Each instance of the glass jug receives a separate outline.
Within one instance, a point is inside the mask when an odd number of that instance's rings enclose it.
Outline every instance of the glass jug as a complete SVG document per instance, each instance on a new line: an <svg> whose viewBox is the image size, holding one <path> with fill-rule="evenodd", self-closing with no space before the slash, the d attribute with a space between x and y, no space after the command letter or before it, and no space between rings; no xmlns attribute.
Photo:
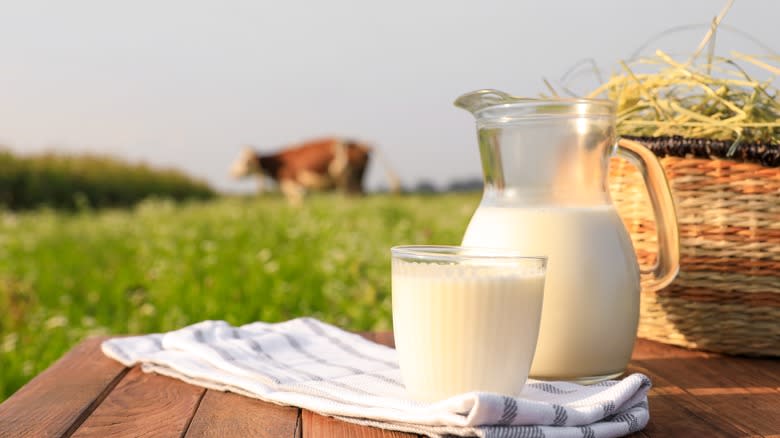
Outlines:
<svg viewBox="0 0 780 438"><path fill-rule="evenodd" d="M479 143L485 185L483 197L464 234L463 245L515 249L529 255L548 256L548 265L540 332L530 375L535 378L591 383L620 376L629 361L636 335L639 316L640 281L644 289L660 289L672 281L679 270L679 239L674 204L663 170L653 153L638 143L624 139L617 142L615 105L609 100L577 99L542 100L518 98L496 90L481 90L461 96L454 104L469 111L476 117ZM609 158L615 154L626 157L641 171L654 209L659 245L657 264L641 273L630 238L610 199L607 182Z"/></svg>

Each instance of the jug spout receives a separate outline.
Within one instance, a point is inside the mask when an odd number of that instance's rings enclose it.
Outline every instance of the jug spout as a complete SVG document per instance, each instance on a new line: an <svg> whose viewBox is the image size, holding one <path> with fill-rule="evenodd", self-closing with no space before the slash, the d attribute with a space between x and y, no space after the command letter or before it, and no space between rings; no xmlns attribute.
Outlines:
<svg viewBox="0 0 780 438"><path fill-rule="evenodd" d="M455 106L466 110L472 113L472 114L487 107L502 104L516 102L522 99L501 91L492 89L483 89L464 94L457 98L454 103Z"/></svg>

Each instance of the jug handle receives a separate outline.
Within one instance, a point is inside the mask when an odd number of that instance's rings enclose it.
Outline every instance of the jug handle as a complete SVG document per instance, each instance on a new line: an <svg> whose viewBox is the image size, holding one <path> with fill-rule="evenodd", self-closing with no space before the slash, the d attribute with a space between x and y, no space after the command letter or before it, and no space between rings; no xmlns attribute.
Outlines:
<svg viewBox="0 0 780 438"><path fill-rule="evenodd" d="M658 290L670 284L679 272L680 252L679 233L675 205L663 168L654 153L638 142L626 139L619 139L617 147L617 155L626 159L634 165L640 172L646 185L653 210L655 219L658 239L658 254L657 261L653 267L642 270L641 281L644 290Z"/></svg>

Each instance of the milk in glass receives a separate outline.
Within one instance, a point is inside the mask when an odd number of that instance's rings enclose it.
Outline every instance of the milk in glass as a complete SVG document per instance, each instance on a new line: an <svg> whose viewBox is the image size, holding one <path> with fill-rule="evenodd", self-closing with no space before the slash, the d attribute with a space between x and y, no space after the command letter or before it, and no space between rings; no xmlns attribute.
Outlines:
<svg viewBox="0 0 780 438"><path fill-rule="evenodd" d="M424 263L393 259L392 269L392 302L395 339L404 383L412 396L419 400L434 401L470 391L486 391L510 395L518 395L525 383L536 344L543 300L544 270L530 267Z"/></svg>

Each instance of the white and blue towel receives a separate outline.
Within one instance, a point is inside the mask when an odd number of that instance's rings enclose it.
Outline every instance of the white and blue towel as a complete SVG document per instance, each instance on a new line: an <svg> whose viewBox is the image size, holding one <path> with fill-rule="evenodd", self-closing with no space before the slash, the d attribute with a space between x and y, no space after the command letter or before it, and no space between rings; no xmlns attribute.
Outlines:
<svg viewBox="0 0 780 438"><path fill-rule="evenodd" d="M258 322L236 328L223 321L205 321L169 333L110 339L101 345L105 354L127 366L141 364L143 371L162 374L208 388L238 393L273 403L296 406L351 422L436 437L445 435L491 437L617 437L641 430L649 420L647 393L652 383L645 375L633 374L619 381L609 381L587 386L563 382L529 381L519 398L487 393L467 393L435 403L416 402L405 393L395 350L311 318L300 318L282 323L273 324Z"/></svg>

